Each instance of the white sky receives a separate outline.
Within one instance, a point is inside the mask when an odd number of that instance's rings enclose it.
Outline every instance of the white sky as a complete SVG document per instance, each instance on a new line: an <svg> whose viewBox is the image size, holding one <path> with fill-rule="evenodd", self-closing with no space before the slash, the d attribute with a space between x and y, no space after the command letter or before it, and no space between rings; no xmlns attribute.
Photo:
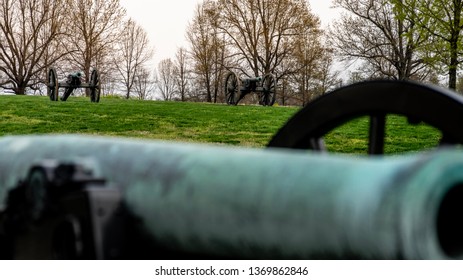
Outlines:
<svg viewBox="0 0 463 280"><path fill-rule="evenodd" d="M120 0L121 5L126 8L128 15L142 26L147 32L150 39L151 45L155 50L154 60L153 66L156 67L158 62L163 59L170 58L174 58L175 53L179 47L188 47L185 38L185 31L188 24L192 19L196 5L202 0ZM309 0L313 12L320 17L323 27L333 18L335 13L330 8L331 0Z"/></svg>

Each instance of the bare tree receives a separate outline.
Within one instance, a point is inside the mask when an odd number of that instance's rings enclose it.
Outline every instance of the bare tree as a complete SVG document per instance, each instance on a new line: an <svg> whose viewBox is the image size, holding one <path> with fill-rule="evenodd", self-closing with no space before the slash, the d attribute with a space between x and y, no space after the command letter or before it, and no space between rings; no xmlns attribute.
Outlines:
<svg viewBox="0 0 463 280"><path fill-rule="evenodd" d="M338 69L334 70L333 68L335 68L333 62L334 59L332 55L325 55L322 59L318 75L318 84L313 92L311 97L312 99L324 94L333 89L342 86L343 81L340 75L340 70Z"/></svg>
<svg viewBox="0 0 463 280"><path fill-rule="evenodd" d="M189 87L188 89L189 79L189 69L187 69L188 65L188 57L186 49L183 48L179 48L176 53L174 62L175 70L174 70L178 91L179 91L180 99L183 103L186 99L188 94Z"/></svg>
<svg viewBox="0 0 463 280"><path fill-rule="evenodd" d="M114 64L122 79L126 92L125 96L129 100L133 86L139 71L143 69L148 61L153 57L153 50L150 48L148 36L145 30L131 19L130 19L124 23L120 31L121 35L117 44L117 51L121 55L113 56ZM141 73L139 74L143 75L146 73Z"/></svg>
<svg viewBox="0 0 463 280"><path fill-rule="evenodd" d="M174 64L171 59L164 59L159 62L158 69L158 74L156 80L156 84L160 92L162 97L164 101L169 101L173 100L175 95L177 91L177 88L175 76L175 68Z"/></svg>
<svg viewBox="0 0 463 280"><path fill-rule="evenodd" d="M117 94L119 86L120 86L119 81L119 80L114 78L114 77L108 75L107 74L101 82L101 94L102 96L115 95Z"/></svg>
<svg viewBox="0 0 463 280"><path fill-rule="evenodd" d="M15 94L24 95L28 87L34 88L42 80L36 77L42 77L48 67L65 55L65 53L58 42L64 32L63 19L63 1L59 0L1 0L0 5L0 72L5 76L5 80L1 82L1 86L5 89L12 90Z"/></svg>
<svg viewBox="0 0 463 280"><path fill-rule="evenodd" d="M215 0L207 0L196 7L194 18L187 28L186 37L190 44L190 54L194 64L194 71L196 75L200 80L199 82L205 90L206 102L216 102L222 79L222 74L224 70L224 63L226 50L224 37L220 35L217 22L218 9Z"/></svg>
<svg viewBox="0 0 463 280"><path fill-rule="evenodd" d="M328 48L322 46L321 37L321 31L316 28L307 28L305 32L295 36L292 41L294 48L291 54L281 66L282 66L279 72L286 74L281 76L291 76L289 78L297 89L295 91L295 98L299 100L304 105L311 100L314 90L322 81L323 64L322 62L332 55L331 54Z"/></svg>
<svg viewBox="0 0 463 280"><path fill-rule="evenodd" d="M294 46L293 41L294 37L302 33L309 28L318 28L319 24L318 18L312 14L306 1L302 0L219 0L218 3L221 8L219 28L226 34L228 39L232 41L242 63L251 69L253 75L258 76L268 73L272 73L293 51Z"/></svg>
<svg viewBox="0 0 463 280"><path fill-rule="evenodd" d="M135 76L134 83L134 89L136 93L139 100L144 100L149 99L151 98L154 91L155 86L151 75L149 70L145 68L140 68Z"/></svg>
<svg viewBox="0 0 463 280"><path fill-rule="evenodd" d="M98 0L68 0L68 4L66 8L66 15L70 17L72 30L67 39L67 45L70 52L69 61L74 65L80 68L84 73L86 82L88 82L92 68L98 68L103 75L109 73L111 69L107 69L111 64L111 58L115 52L114 48L117 42L120 38L119 27L125 15L125 10L120 5L119 0L108 0L104 1Z"/></svg>
<svg viewBox="0 0 463 280"><path fill-rule="evenodd" d="M334 0L335 4L346 11L340 20L332 24L330 45L335 49L338 56L345 60L359 59L367 63L369 76L379 76L402 80L411 78L420 79L427 75L425 62L420 54L420 48L429 43L429 36L423 32L420 32L415 22L403 16L403 7L400 0L396 3L390 0L373 1L369 0Z"/></svg>

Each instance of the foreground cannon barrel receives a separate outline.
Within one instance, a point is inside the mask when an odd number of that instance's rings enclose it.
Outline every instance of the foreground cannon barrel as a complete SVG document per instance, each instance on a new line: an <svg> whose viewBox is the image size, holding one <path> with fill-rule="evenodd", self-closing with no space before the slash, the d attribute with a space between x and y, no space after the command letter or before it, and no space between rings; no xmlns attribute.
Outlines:
<svg viewBox="0 0 463 280"><path fill-rule="evenodd" d="M461 259L463 255L463 152L456 150L443 150L407 156L362 158L320 154L289 150L267 149L263 150L210 146L194 144L154 142L79 136L20 136L0 138L0 210L6 210L8 193L24 178L33 164L47 159L70 162L83 158L94 160L96 174L111 183L107 188L114 188L121 192L121 200L127 212L139 222L139 228L127 229L136 240L138 232L143 230L144 242L160 245L174 252L224 258L263 259L299 258L306 259ZM141 250L119 258L138 258L152 248L147 243ZM132 242L128 236L123 242Z"/></svg>

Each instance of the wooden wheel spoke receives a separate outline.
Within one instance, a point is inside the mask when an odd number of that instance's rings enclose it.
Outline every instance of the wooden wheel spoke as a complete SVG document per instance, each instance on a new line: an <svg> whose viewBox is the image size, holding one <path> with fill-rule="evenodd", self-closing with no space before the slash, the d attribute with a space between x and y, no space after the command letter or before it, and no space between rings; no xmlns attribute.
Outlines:
<svg viewBox="0 0 463 280"><path fill-rule="evenodd" d="M384 152L385 131L386 123L386 115L381 114L370 115L369 141L368 153L372 155L377 154L383 154Z"/></svg>
<svg viewBox="0 0 463 280"><path fill-rule="evenodd" d="M324 140L323 138L311 138L309 142L310 142L310 146L312 150L321 151L321 152L325 152L327 151Z"/></svg>

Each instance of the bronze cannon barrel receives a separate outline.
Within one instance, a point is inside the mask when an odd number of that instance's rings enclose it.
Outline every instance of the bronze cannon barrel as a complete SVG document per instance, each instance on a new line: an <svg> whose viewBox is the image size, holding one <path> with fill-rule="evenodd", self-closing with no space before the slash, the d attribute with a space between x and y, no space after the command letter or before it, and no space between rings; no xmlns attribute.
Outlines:
<svg viewBox="0 0 463 280"><path fill-rule="evenodd" d="M58 136L20 136L0 138L0 210L5 209L7 194L27 173L31 164L48 158L65 162L81 158L90 158L96 163L95 172L115 185L121 192L122 200L127 210L141 222L143 228L156 243L182 252L212 256L248 259L262 258L269 259L295 258L308 259L461 259L463 255L462 201L463 197L463 153L458 150L440 150L418 154L389 157L358 157L320 154L282 149L253 149L193 144L92 137L72 135Z"/></svg>

